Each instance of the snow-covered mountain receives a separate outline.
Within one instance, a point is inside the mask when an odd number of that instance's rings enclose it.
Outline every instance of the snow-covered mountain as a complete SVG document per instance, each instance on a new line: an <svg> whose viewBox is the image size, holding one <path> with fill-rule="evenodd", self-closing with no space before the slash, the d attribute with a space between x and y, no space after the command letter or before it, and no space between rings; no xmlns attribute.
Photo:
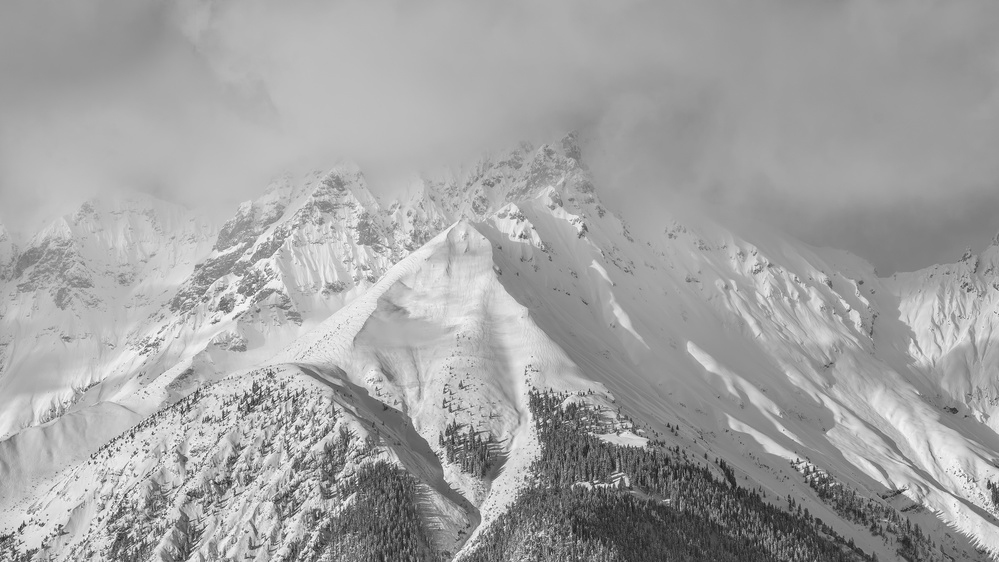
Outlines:
<svg viewBox="0 0 999 562"><path fill-rule="evenodd" d="M16 247L0 234L0 328L0 535L9 554L38 548L52 559L364 559L347 526L384 489L398 486L399 525L413 529L405 553L436 552L461 559L532 559L538 544L509 537L532 490L556 477L546 474L549 424L563 416L539 409L549 395L560 397L565 412L597 412L578 437L614 451L613 474L594 471L571 488L613 488L635 497L658 498L625 454L672 454L735 488L759 492L748 510L770 521L778 509L807 522L808 544L829 543L842 559L982 560L999 553L999 438L992 416L998 403L992 326L999 321L999 244L953 264L881 280L869 263L842 251L815 248L762 228L739 233L688 213L638 231L604 207L574 135L555 142L487 155L473 164L416 178L406 196L386 204L369 194L362 171L351 165L280 179L218 229L186 210L151 199L90 203ZM779 548L759 534L753 545L776 559L811 559L810 551ZM657 505L699 513L683 496L664 496ZM630 560L607 539L597 547L607 559ZM706 515L708 522L732 529L722 515ZM487 558L501 543L507 558Z"/></svg>

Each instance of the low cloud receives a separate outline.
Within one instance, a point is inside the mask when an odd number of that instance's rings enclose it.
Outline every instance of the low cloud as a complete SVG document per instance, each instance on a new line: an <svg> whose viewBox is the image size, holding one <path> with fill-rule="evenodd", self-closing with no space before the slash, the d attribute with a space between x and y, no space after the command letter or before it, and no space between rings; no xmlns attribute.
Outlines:
<svg viewBox="0 0 999 562"><path fill-rule="evenodd" d="M608 188L608 198L639 220L656 221L647 201L692 200L717 212L745 214L781 226L811 242L845 246L874 260L885 271L928 265L974 240L984 244L999 225L991 213L999 187L999 102L995 89L999 59L999 6L991 2L765 0L750 3L731 0L667 1L353 2L234 0L91 0L68 7L53 0L15 0L0 7L0 219L24 226L76 198L104 191L137 189L220 210L259 192L264 180L286 167L325 165L338 158L353 158L385 177L412 169L471 158L480 150L567 129L581 129L591 138L593 166Z"/></svg>

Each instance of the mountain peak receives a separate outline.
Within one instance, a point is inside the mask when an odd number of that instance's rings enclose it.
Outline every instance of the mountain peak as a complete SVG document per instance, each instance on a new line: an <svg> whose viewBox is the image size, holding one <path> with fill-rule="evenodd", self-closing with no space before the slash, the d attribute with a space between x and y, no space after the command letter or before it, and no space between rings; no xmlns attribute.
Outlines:
<svg viewBox="0 0 999 562"><path fill-rule="evenodd" d="M95 196L86 200L77 207L76 211L70 215L76 223L87 217L111 215L116 216L126 214L147 214L166 212L191 212L182 205L161 198L151 193L140 191L123 191L104 196Z"/></svg>
<svg viewBox="0 0 999 562"><path fill-rule="evenodd" d="M575 131L571 131L563 137L560 142L562 150L565 156L573 159L577 161L577 163L582 163L582 152L577 134Z"/></svg>

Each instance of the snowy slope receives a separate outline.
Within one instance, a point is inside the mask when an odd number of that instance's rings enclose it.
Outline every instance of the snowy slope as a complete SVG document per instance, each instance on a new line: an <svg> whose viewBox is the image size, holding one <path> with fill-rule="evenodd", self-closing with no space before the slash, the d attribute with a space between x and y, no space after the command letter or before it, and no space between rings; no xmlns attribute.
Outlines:
<svg viewBox="0 0 999 562"><path fill-rule="evenodd" d="M326 393L349 389L365 406L346 414L358 428L386 422L394 431L380 452L418 476L448 515L441 544L454 550L467 540L455 530L479 523L466 546L514 499L538 450L526 402L529 389L581 392L594 404L630 416L643 429L698 455L707 451L736 467L739 479L778 498L789 495L880 559L894 559L894 548L823 504L801 473L822 470L873 502L904 513L956 559L980 559L972 544L999 553L999 529L987 482L999 482L999 442L991 419L997 396L992 335L997 311L999 245L950 265L880 280L868 262L844 252L815 248L762 228L739 234L687 211L680 222L664 212L661 228L636 232L603 206L574 136L535 148L526 144L461 167L420 176L405 197L385 205L369 194L361 171L351 164L278 181L218 229L192 218L156 219L187 235L173 241L139 220L146 211L96 211L95 219L64 218L18 251L5 284L1 385L6 439L0 449L0 529L14 528L30 505L35 520L24 534L26 545L46 544L62 558L105 547L101 520L130 496L93 498L93 489L71 485L87 471L136 473L123 489L133 489L152 473L138 467L163 441L129 434L114 451L86 460L98 447L140 420L155 435L195 435L195 419L169 421L180 403L214 417L211 393L244 390L272 370L290 385ZM447 461L442 437L452 423L489 441L496 457L483 477ZM253 501L220 518L212 537L227 553L259 556L232 531L263 510ZM286 429L275 420L244 431L253 442ZM47 537L40 524L72 527L71 538ZM108 334L110 351L94 352L89 334ZM291 457L278 455L265 478L278 478ZM645 438L629 430L607 440L641 444ZM47 395L35 386L34 372L49 373ZM172 494L189 486L189 478L169 476ZM57 250L62 268L45 270L46 255ZM113 284L121 270L135 271L135 282ZM64 311L54 303L63 289L71 297ZM293 535L280 534L272 548L287 547ZM131 242L138 230L149 247ZM47 369L42 360L73 367ZM198 387L211 390L181 401ZM108 305L128 302L123 312Z"/></svg>
<svg viewBox="0 0 999 562"><path fill-rule="evenodd" d="M962 415L970 415L993 429L998 428L990 419L999 395L995 373L999 363L994 335L999 302L999 238L979 256L967 251L956 264L936 266L918 272L897 274L885 282L899 299L900 318L911 330L906 351L913 359L915 371L924 378L923 384L934 391L933 397L941 407L957 407Z"/></svg>
<svg viewBox="0 0 999 562"><path fill-rule="evenodd" d="M779 495L787 492L786 462L804 458L872 497L895 490L972 536L988 548L996 546L995 507L987 498L986 479L996 479L994 436L968 425L958 426L927 400L898 351L904 331L890 308L896 301L861 260L838 252L818 251L793 242L761 236L754 244L703 222L698 231L673 222L664 232L639 244L618 222L589 215L582 238L572 223L580 209L551 209L554 201L544 197L519 207L516 227L491 224L484 229L504 252L498 263L511 294L527 304L538 323L593 380L604 384L630 413L664 434L666 422L688 429L688 443L722 456ZM546 291L524 285L519 278L543 278ZM876 551L877 542L858 536L858 544ZM810 509L826 511L822 518L836 517L816 501ZM543 252L535 239L547 242ZM932 516L919 524L933 525Z"/></svg>
<svg viewBox="0 0 999 562"><path fill-rule="evenodd" d="M200 254L210 243L214 233L209 226L178 207L148 198L105 202L92 201L83 205L75 215L62 217L38 233L16 254L6 283L0 287L0 436L6 436L26 427L56 418L118 366L124 348L136 346L148 316L160 308Z"/></svg>
<svg viewBox="0 0 999 562"><path fill-rule="evenodd" d="M380 400L408 415L419 434L435 445L447 425L454 422L497 440L506 460L496 477L482 483L472 481L455 470L449 472L455 483L482 511L484 523L488 523L518 490L538 449L527 406L529 388L543 388L564 391L602 390L598 385L585 383L573 362L535 324L524 307L509 295L498 280L490 241L462 220L392 269L380 282L280 356L278 361L341 366L354 383L364 386Z"/></svg>
<svg viewBox="0 0 999 562"><path fill-rule="evenodd" d="M351 489L343 486L365 465L381 460L402 466L419 479L424 499L420 509L440 523L435 537L441 549L452 549L474 520L474 509L445 485L437 458L405 428L396 411L371 407L377 403L332 376L329 382L304 375L301 370L292 367L260 370L213 384L153 416L111 441L26 508L18 525L23 546L43 549L55 560L175 559L295 559L293 552L317 540L309 519L343 510L351 501ZM2 513L7 519L18 514Z"/></svg>

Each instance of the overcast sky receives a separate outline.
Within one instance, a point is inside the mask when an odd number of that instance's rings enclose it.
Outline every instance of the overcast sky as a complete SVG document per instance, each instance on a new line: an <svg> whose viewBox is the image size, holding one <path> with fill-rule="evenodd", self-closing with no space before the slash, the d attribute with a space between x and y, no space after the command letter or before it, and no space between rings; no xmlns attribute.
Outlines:
<svg viewBox="0 0 999 562"><path fill-rule="evenodd" d="M951 0L654 0L650 1L522 0L483 2L265 0L6 0L0 4L0 220L22 230L94 193L134 189L218 211L259 193L268 178L288 167L327 166L338 158L355 159L384 183L405 171L468 159L481 150L560 130L585 129L593 139L592 162L609 200L639 220L655 220L653 200L667 207L678 196L722 213L741 213L777 225L814 244L843 247L871 259L883 274L957 259L966 245L981 250L999 227L999 2Z"/></svg>

